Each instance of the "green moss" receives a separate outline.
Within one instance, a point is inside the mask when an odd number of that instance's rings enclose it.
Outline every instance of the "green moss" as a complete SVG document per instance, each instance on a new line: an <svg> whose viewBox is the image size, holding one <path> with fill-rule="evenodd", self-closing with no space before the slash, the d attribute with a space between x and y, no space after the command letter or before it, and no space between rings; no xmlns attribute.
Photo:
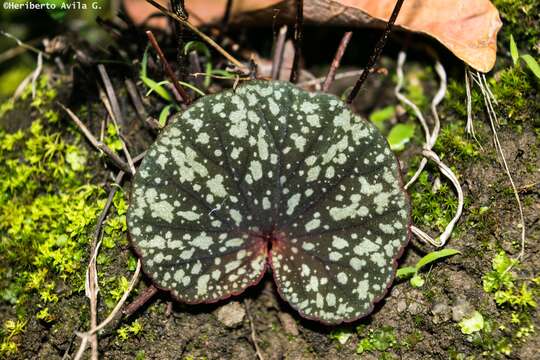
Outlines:
<svg viewBox="0 0 540 360"><path fill-rule="evenodd" d="M422 172L415 184L412 187L410 193L412 205L412 215L413 223L419 226L427 226L435 229L442 232L454 215L457 207L457 199L449 185L446 183L441 183L437 189L434 189L433 180L428 172ZM409 172L409 176L412 176L414 170Z"/></svg>
<svg viewBox="0 0 540 360"><path fill-rule="evenodd" d="M515 66L503 70L497 73L489 82L494 96L498 103L498 108L501 112L501 119L504 123L505 120L515 122L530 122L531 119L538 119L537 115L540 111L540 95L538 92L538 84L533 75L519 66ZM537 120L535 126L540 126Z"/></svg>
<svg viewBox="0 0 540 360"><path fill-rule="evenodd" d="M61 304L73 294L84 291L84 282L87 260L96 220L105 203L107 195L102 186L94 183L94 169L88 166L96 161L81 143L81 137L70 123L60 123L60 117L51 104L58 94L43 77L39 82L35 98L31 100L28 88L23 95L23 104L30 102L34 119L29 127L10 134L0 128L0 302L13 305L19 322L25 322L32 316L41 323L52 324L64 318L65 312ZM116 274L125 274L126 263L133 265L134 259L126 251L119 257L118 252L127 247L126 224L125 219L126 205L123 191L118 191L113 201L114 207L104 224L102 254L111 259L107 264L121 269L110 276L100 277L101 294L110 308L126 290L128 281L125 276ZM8 331L0 331L0 355L8 355L17 349L17 338ZM110 273L111 267L100 267L100 274ZM4 107L8 117L10 111L17 111L19 105L15 104L14 110Z"/></svg>
<svg viewBox="0 0 540 360"><path fill-rule="evenodd" d="M382 352L381 356L388 358L389 354L384 354L384 352L398 345L397 339L396 338L395 331L392 327L386 326L379 329L373 330L369 330L368 335L361 338L357 346L356 351L359 355L365 352L370 352L377 351ZM360 333L364 332L362 327L358 329L359 334Z"/></svg>
<svg viewBox="0 0 540 360"><path fill-rule="evenodd" d="M494 0L493 2L499 11L504 24L502 31L502 36L498 36L500 40L508 39L511 33L516 40L518 46L525 48L533 53L540 54L540 48L538 42L540 35L540 3L536 0Z"/></svg>
<svg viewBox="0 0 540 360"><path fill-rule="evenodd" d="M444 126L441 130L433 150L443 159L449 159L453 163L461 163L479 157L480 154L478 144L465 133L465 124L460 121L456 121Z"/></svg>

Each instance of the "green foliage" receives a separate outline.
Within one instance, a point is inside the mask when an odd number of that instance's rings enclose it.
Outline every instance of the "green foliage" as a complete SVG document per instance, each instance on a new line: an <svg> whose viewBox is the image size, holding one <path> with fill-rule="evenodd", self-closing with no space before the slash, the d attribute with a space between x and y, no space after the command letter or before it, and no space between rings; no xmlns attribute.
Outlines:
<svg viewBox="0 0 540 360"><path fill-rule="evenodd" d="M85 265L87 261L88 247L92 238L96 220L106 200L106 193L101 185L93 185L88 170L92 160L84 147L80 143L82 139L75 128L59 123L60 117L51 105L57 92L50 87L46 78L41 78L38 82L35 100L29 97L29 89L24 90L22 105L14 104L16 109L29 103L37 119L32 122L29 128L10 133L0 129L0 300L3 306L12 305L20 319L31 316L43 323L53 323L62 318L61 301L84 288ZM104 224L103 252L108 252L115 244L127 245L125 215L127 206L122 191L118 191L113 201L116 211L112 211ZM125 288L125 280L114 278L111 286L102 286L102 293L105 298L117 298L120 291ZM16 350L15 335L6 340L8 332L3 331L0 354L7 354ZM108 138L117 135L112 127Z"/></svg>
<svg viewBox="0 0 540 360"><path fill-rule="evenodd" d="M443 249L443 250L431 252L420 259L414 267L403 267L397 270L396 276L401 279L411 278L410 282L413 287L419 287L423 286L424 282L423 277L418 273L422 268L432 263L447 257L455 255L461 253L457 250L453 249Z"/></svg>
<svg viewBox="0 0 540 360"><path fill-rule="evenodd" d="M380 109L379 109L375 111L370 114L369 119L379 130L383 131L386 127L384 123L389 120L393 118L395 115L395 107L393 106L387 106L387 107Z"/></svg>
<svg viewBox="0 0 540 360"><path fill-rule="evenodd" d="M331 332L329 338L338 341L341 345L345 345L349 339L353 334L353 332L348 329L338 328L339 329L335 329Z"/></svg>
<svg viewBox="0 0 540 360"><path fill-rule="evenodd" d="M434 146L434 151L438 153L442 159L449 158L457 162L472 160L480 155L477 143L465 134L465 125L462 121L457 121L444 126L441 130L438 139Z"/></svg>
<svg viewBox="0 0 540 360"><path fill-rule="evenodd" d="M494 294L494 299L498 306L509 306L517 310L525 311L532 308L536 308L537 304L535 298L538 294L538 284L540 278L533 279L532 281L522 280L517 279L512 271L513 267L518 265L517 261L509 258L505 252L501 250L494 258L492 262L492 271L488 272L483 278L483 287L485 292Z"/></svg>
<svg viewBox="0 0 540 360"><path fill-rule="evenodd" d="M12 320L6 320L4 323L2 328L0 328L0 356L8 356L15 355L18 350L18 346L15 340L20 335L24 332L24 328L28 322L19 320L16 321Z"/></svg>
<svg viewBox="0 0 540 360"><path fill-rule="evenodd" d="M521 59L525 62L531 72L535 75L537 79L540 79L540 66L536 60L530 55L528 54L523 54L525 55L521 55Z"/></svg>
<svg viewBox="0 0 540 360"><path fill-rule="evenodd" d="M512 34L517 43L528 50L540 54L540 49L537 42L540 35L540 3L536 0L494 0L493 2L499 11L504 24L501 35L499 35L500 42L505 42Z"/></svg>
<svg viewBox="0 0 540 360"><path fill-rule="evenodd" d="M517 45L512 34L510 36L510 49L511 57L514 65L515 67L518 63L519 59L519 52L517 46Z"/></svg>
<svg viewBox="0 0 540 360"><path fill-rule="evenodd" d="M407 240L408 211L407 200L400 186L395 157L384 138L373 125L354 115L346 105L331 95L305 92L286 82L253 81L234 90L205 97L177 116L149 149L134 179L131 202L127 217L133 245L141 256L145 270L161 288L171 289L172 295L188 303L212 302L238 294L259 281L270 266L281 295L306 317L329 323L339 323L363 316L373 308L372 303L384 293L393 274L391 265ZM250 240L254 235L258 239L254 244ZM296 257L300 247L303 255Z"/></svg>
<svg viewBox="0 0 540 360"><path fill-rule="evenodd" d="M424 171L412 187L410 192L412 205L412 213L413 223L420 225L429 226L442 232L454 215L457 205L457 200L449 185L445 182L441 183L438 187L434 188L430 175ZM411 177L416 168L408 172Z"/></svg>
<svg viewBox="0 0 540 360"><path fill-rule="evenodd" d="M369 352L378 351L383 352L394 347L398 344L395 333L395 331L392 327L386 326L379 329L373 330L369 329L368 335L360 339L359 343L357 345L356 351L359 355L365 352Z"/></svg>
<svg viewBox="0 0 540 360"><path fill-rule="evenodd" d="M122 327L117 330L118 338L123 341L127 340L130 336L137 336L141 334L143 330L143 326L139 319L135 320L131 324L122 326Z"/></svg>
<svg viewBox="0 0 540 360"><path fill-rule="evenodd" d="M390 147L394 151L400 151L404 150L405 146L411 139L414 135L415 127L414 123L409 123L401 124L402 123L394 125L389 133L387 137Z"/></svg>
<svg viewBox="0 0 540 360"><path fill-rule="evenodd" d="M173 100L169 92L159 83L152 79L148 77L147 72L148 54L149 48L148 46L144 53L141 63L141 67L140 71L139 76L142 82L149 88L150 92L154 91L164 100L169 103L173 101Z"/></svg>
<svg viewBox="0 0 540 360"><path fill-rule="evenodd" d="M459 324L460 329L462 333L468 335L481 330L484 328L484 317L478 311L474 311L474 313L469 317L463 319Z"/></svg>

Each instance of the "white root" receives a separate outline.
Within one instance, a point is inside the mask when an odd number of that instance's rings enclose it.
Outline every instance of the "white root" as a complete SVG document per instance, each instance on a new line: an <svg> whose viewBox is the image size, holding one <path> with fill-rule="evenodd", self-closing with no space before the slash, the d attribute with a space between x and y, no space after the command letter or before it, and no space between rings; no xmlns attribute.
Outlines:
<svg viewBox="0 0 540 360"><path fill-rule="evenodd" d="M440 119L438 114L437 107L444 98L447 88L447 79L445 70L440 62L436 60L435 69L440 81L439 88L431 103L431 110L434 121L434 125L431 131L420 109L409 99L401 92L404 81L404 75L403 68L406 58L406 53L402 51L398 54L397 70L398 82L395 91L396 97L404 104L412 108L415 115L422 126L425 136L425 142L422 153L423 157L419 167L411 179L404 185L407 190L418 178L424 169L429 159L436 163L442 174L446 176L453 184L456 190L458 197L458 204L455 215L446 227L443 233L436 239L434 239L416 226L411 226L411 231L421 240L434 246L439 247L444 246L450 237L456 224L462 213L464 202L464 198L460 183L457 177L448 166L444 164L432 149L438 137L440 130Z"/></svg>
<svg viewBox="0 0 540 360"><path fill-rule="evenodd" d="M521 237L521 247L519 255L517 256L517 260L521 260L525 253L526 235L526 230L522 204L516 187L508 166L505 155L499 140L497 130L497 126L499 123L497 114L494 108L493 103L497 104L496 100L490 89L484 74L470 72L469 75L478 86L483 96L485 105L493 135L494 144L497 152L501 159L504 170L510 182L518 207L520 217Z"/></svg>

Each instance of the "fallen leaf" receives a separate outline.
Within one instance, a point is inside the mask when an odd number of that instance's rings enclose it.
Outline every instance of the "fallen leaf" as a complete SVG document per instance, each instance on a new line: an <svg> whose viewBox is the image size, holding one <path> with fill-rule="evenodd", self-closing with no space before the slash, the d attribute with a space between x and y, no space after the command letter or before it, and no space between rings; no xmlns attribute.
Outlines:
<svg viewBox="0 0 540 360"><path fill-rule="evenodd" d="M426 34L436 39L462 60L475 69L484 72L491 70L496 60L496 36L502 24L497 10L489 0L406 0L397 19L396 24L403 29ZM390 16L396 0L304 0L304 18L307 23L312 23L336 26L381 27ZM255 25L272 24L277 13L281 21L293 21L295 13L293 0L234 0L232 11L232 22L236 24ZM186 0L186 5L194 23L206 23L218 21L224 15L226 0ZM139 23L143 13L141 4L146 0L125 0L126 11ZM137 4L137 14L129 10ZM150 5L149 12L154 12Z"/></svg>

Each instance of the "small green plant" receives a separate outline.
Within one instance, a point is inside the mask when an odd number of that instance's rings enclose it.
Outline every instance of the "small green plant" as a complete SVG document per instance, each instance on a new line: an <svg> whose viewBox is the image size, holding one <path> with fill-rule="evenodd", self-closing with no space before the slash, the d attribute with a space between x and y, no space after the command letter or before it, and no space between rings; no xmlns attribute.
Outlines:
<svg viewBox="0 0 540 360"><path fill-rule="evenodd" d="M130 336L137 336L141 334L143 330L143 326L139 319L135 320L131 324L122 326L122 327L117 330L118 338L123 341L127 340Z"/></svg>
<svg viewBox="0 0 540 360"><path fill-rule="evenodd" d="M400 279L405 279L410 278L410 284L414 287L422 287L425 281L421 274L419 274L420 270L426 266L444 258L455 255L461 253L457 250L453 249L444 249L437 251L431 252L420 259L415 266L401 267L403 268L398 269L396 276Z"/></svg>
<svg viewBox="0 0 540 360"><path fill-rule="evenodd" d="M512 59L514 66L519 66L519 61L520 59L526 64L529 69L536 77L536 78L540 80L540 66L536 60L529 54L525 54L520 56L518 48L513 36L514 35L510 35L510 50Z"/></svg>
<svg viewBox="0 0 540 360"><path fill-rule="evenodd" d="M338 341L341 345L345 345L349 339L353 334L353 332L352 331L348 329L344 329L340 328L341 329L334 329L330 334L330 339L332 339Z"/></svg>
<svg viewBox="0 0 540 360"><path fill-rule="evenodd" d="M476 332L481 331L484 327L484 318L480 312L474 311L472 315L468 317L463 319L459 324L460 329L463 334L469 335Z"/></svg>
<svg viewBox="0 0 540 360"><path fill-rule="evenodd" d="M15 355L18 350L18 346L16 341L14 340L17 336L22 334L27 323L27 321L23 321L19 320L16 321L12 320L6 320L4 323L2 328L0 328L0 355L7 356Z"/></svg>
<svg viewBox="0 0 540 360"><path fill-rule="evenodd" d="M540 282L540 278L534 278L531 280L520 280L516 278L511 269L519 263L515 259L510 259L504 251L500 251L494 258L492 262L492 271L488 272L483 278L483 287L485 292L494 294L494 298L497 305L504 306L506 305L521 310L526 310L530 308L536 308L537 304L534 298L537 287Z"/></svg>
<svg viewBox="0 0 540 360"><path fill-rule="evenodd" d="M377 351L384 352L398 345L397 339L396 338L395 331L392 327L386 326L379 329L373 330L369 329L368 335L361 338L356 348L356 352L359 354L366 352L370 352ZM363 327L359 327L359 333L363 331Z"/></svg>

